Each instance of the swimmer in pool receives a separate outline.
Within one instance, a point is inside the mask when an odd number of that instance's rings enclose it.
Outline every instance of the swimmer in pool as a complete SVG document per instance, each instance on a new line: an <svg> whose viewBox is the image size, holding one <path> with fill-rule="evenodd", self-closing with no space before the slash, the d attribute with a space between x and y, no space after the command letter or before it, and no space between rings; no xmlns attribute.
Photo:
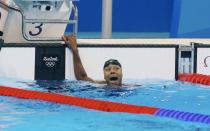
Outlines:
<svg viewBox="0 0 210 131"><path fill-rule="evenodd" d="M122 86L122 77L123 77L121 64L117 61L119 60L111 59L105 62L103 69L104 75L104 79L106 80L98 81L94 80L88 76L82 64L79 53L77 46L77 41L75 36L73 35L67 35L69 36L64 36L63 39L69 48L71 48L73 54L74 70L77 81L78 80L88 81L101 84L106 84L110 86Z"/></svg>

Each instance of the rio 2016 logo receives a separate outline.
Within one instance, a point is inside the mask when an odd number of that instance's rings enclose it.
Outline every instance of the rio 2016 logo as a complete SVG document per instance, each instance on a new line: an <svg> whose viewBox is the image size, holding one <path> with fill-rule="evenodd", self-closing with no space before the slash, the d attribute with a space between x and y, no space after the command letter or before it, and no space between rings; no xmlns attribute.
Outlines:
<svg viewBox="0 0 210 131"><path fill-rule="evenodd" d="M47 67L52 68L56 66L56 62L57 64L59 60L58 57L51 57L53 56L48 57L44 56L46 57L42 57L44 58L42 59L44 63Z"/></svg>

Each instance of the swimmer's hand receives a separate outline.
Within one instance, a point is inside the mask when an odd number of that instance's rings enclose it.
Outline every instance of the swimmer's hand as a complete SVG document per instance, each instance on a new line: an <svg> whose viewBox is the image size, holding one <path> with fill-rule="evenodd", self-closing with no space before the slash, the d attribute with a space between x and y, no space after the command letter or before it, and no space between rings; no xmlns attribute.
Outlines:
<svg viewBox="0 0 210 131"><path fill-rule="evenodd" d="M77 41L75 35L66 35L68 36L63 36L62 38L68 47L72 49L73 50L77 50Z"/></svg>

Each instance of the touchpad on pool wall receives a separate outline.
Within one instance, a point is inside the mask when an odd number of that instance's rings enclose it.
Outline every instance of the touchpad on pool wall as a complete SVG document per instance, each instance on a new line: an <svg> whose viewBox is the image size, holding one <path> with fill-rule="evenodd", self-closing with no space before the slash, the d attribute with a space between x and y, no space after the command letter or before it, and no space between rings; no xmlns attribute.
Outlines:
<svg viewBox="0 0 210 131"><path fill-rule="evenodd" d="M65 48L63 47L36 47L36 51L35 66L35 80L64 80L65 78Z"/></svg>

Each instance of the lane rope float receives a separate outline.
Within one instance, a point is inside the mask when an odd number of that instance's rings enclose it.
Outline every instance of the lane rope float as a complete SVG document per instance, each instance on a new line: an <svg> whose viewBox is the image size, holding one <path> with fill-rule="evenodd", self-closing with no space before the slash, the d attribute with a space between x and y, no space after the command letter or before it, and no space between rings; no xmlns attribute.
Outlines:
<svg viewBox="0 0 210 131"><path fill-rule="evenodd" d="M145 114L163 117L172 118L179 120L204 123L209 124L210 124L210 115L201 114L195 113L185 112L173 110L163 109L154 107L126 104L117 102L113 102L101 100L92 99L88 98L84 98L72 96L68 96L60 94L44 92L36 91L29 90L16 88L3 86L0 86L0 95L7 96L11 96L19 98L27 99L40 100L59 103L62 104L77 106L85 108L91 109L108 112L121 112L137 114Z"/></svg>
<svg viewBox="0 0 210 131"><path fill-rule="evenodd" d="M199 74L193 73L191 74L186 73L182 74L178 74L180 75L178 77L180 81L182 81L194 83L206 85L210 85L210 76L208 75Z"/></svg>

